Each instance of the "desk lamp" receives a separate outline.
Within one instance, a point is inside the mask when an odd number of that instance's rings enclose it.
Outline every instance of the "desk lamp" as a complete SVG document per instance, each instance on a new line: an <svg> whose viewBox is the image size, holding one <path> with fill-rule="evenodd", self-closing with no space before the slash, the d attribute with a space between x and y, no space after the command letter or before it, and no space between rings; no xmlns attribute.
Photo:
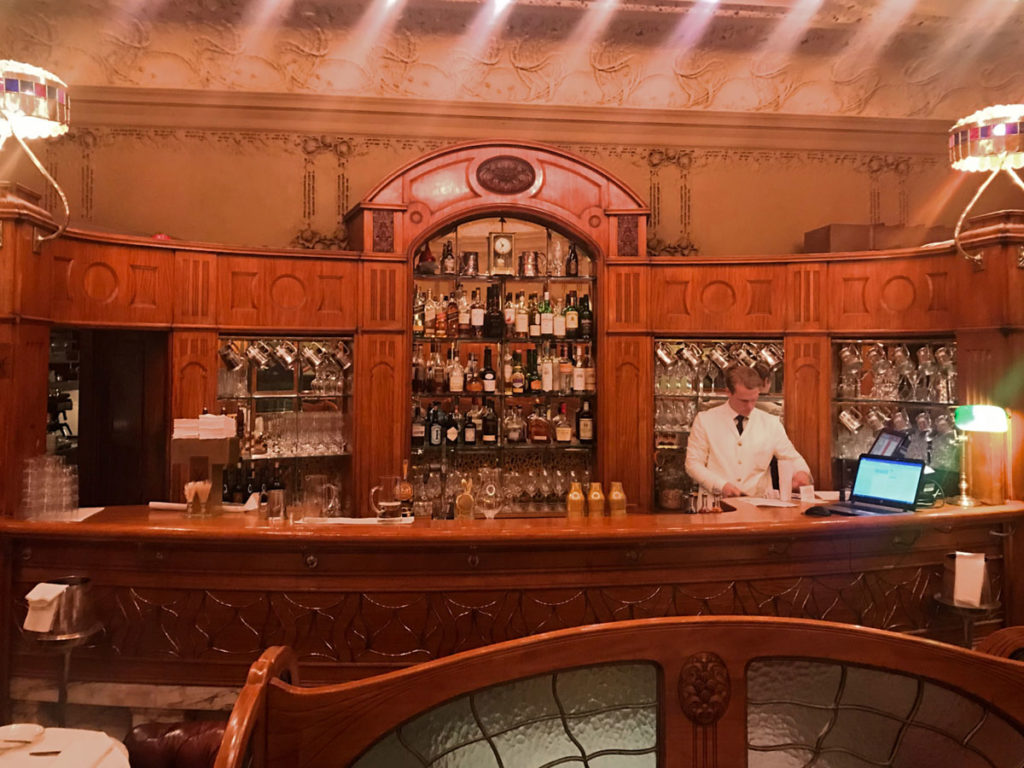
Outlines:
<svg viewBox="0 0 1024 768"><path fill-rule="evenodd" d="M960 242L961 229L967 215L985 190L1000 172L1005 172L1017 186L1024 190L1024 182L1014 170L1024 167L1024 104L990 106L959 120L949 131L949 149L951 166L956 170L976 172L989 171L989 175L976 192L959 217L954 230L954 244L961 255L980 268L982 264L982 254L967 254Z"/></svg>
<svg viewBox="0 0 1024 768"><path fill-rule="evenodd" d="M70 216L69 206L66 194L27 145L26 140L56 137L65 134L69 127L70 103L66 84L50 72L31 65L11 60L0 60L0 149L9 136L13 136L38 170L57 192L64 209L64 222L51 234L42 237L37 231L32 245L37 252L42 242L59 237L67 227Z"/></svg>
<svg viewBox="0 0 1024 768"><path fill-rule="evenodd" d="M966 441L969 432L1005 433L1009 431L1009 422L1007 412L1002 407L991 405L965 405L956 407L954 414L954 424L964 433L959 486L960 494L950 502L961 507L969 507L978 506L981 502L967 494L968 485L966 467L967 460Z"/></svg>

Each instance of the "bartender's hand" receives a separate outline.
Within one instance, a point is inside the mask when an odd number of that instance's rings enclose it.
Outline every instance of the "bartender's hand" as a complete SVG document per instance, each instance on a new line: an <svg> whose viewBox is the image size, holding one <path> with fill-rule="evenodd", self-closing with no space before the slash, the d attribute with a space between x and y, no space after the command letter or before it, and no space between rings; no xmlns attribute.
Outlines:
<svg viewBox="0 0 1024 768"><path fill-rule="evenodd" d="M801 471L794 473L792 481L792 491L798 491L801 486L806 485L812 485L813 483L812 479L809 473Z"/></svg>
<svg viewBox="0 0 1024 768"><path fill-rule="evenodd" d="M731 483L728 483L723 486L722 491L723 497L735 497L742 496L743 494L739 487Z"/></svg>

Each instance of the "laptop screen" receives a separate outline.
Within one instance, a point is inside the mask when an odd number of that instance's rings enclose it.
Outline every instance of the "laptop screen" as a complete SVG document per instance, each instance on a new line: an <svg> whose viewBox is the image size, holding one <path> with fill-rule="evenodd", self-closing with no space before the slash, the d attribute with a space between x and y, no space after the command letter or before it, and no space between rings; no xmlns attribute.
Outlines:
<svg viewBox="0 0 1024 768"><path fill-rule="evenodd" d="M909 435L890 429L881 429L877 435L871 448L866 452L873 456L878 456L899 458L903 458L906 449L910 441Z"/></svg>
<svg viewBox="0 0 1024 768"><path fill-rule="evenodd" d="M920 482L924 467L923 462L917 461L862 455L859 461L853 489L851 496L851 500L909 508L914 507Z"/></svg>

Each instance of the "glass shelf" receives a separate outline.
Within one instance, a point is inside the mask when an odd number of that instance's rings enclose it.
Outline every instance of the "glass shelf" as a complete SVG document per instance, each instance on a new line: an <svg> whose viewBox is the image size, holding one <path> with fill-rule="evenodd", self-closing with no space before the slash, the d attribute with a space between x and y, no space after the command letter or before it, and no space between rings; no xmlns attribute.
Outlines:
<svg viewBox="0 0 1024 768"><path fill-rule="evenodd" d="M501 451L526 452L544 451L580 453L591 453L597 447L593 444L581 444L574 442L570 444L560 443L502 443L484 446L478 445L468 446L464 445L426 446L412 446L412 455L421 456L444 453L493 453Z"/></svg>
<svg viewBox="0 0 1024 768"><path fill-rule="evenodd" d="M540 275L536 276L500 275L472 275L450 274L422 274L414 272L414 280L422 282L447 283L470 282L488 284L515 283L542 283L547 282L559 284L592 283L596 282L596 277L591 275L581 276L568 276Z"/></svg>

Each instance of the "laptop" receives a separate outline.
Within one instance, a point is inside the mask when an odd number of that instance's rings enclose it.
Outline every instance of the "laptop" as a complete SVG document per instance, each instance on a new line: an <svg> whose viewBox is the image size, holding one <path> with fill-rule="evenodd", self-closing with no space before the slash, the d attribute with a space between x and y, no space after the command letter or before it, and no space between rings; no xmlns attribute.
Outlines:
<svg viewBox="0 0 1024 768"><path fill-rule="evenodd" d="M914 511L919 488L924 470L924 462L918 460L902 459L864 454L859 459L850 501L822 505L834 514L853 516L865 516L910 513Z"/></svg>
<svg viewBox="0 0 1024 768"><path fill-rule="evenodd" d="M871 447L867 452L869 455L899 458L903 458L910 443L910 435L890 428L883 428L878 433Z"/></svg>

